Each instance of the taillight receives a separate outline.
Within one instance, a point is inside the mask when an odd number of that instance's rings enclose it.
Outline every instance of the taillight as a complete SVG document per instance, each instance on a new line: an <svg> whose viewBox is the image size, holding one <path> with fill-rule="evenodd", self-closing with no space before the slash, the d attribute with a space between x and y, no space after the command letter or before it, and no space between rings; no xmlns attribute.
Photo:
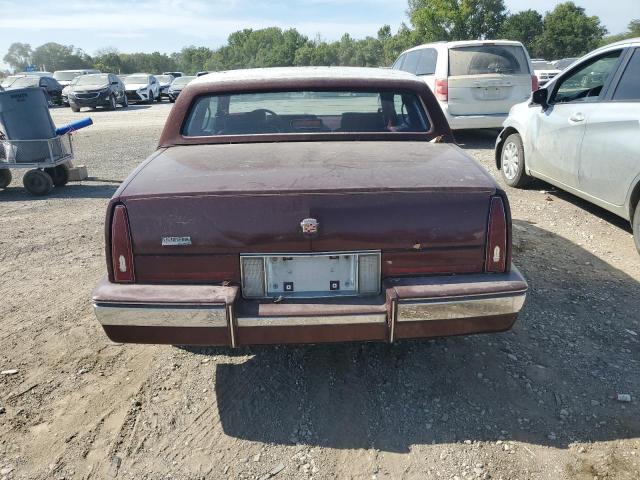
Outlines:
<svg viewBox="0 0 640 480"><path fill-rule="evenodd" d="M538 90L539 88L539 81L536 75L533 75L531 76L532 92Z"/></svg>
<svg viewBox="0 0 640 480"><path fill-rule="evenodd" d="M506 211L502 198L498 196L491 198L487 237L485 268L486 272L506 272L506 265L508 250L507 239L508 237Z"/></svg>
<svg viewBox="0 0 640 480"><path fill-rule="evenodd" d="M111 231L111 253L114 281L118 283L132 283L135 281L133 256L131 238L127 212L124 205L117 205L114 209L112 218Z"/></svg>
<svg viewBox="0 0 640 480"><path fill-rule="evenodd" d="M436 98L440 101L447 102L448 100L448 79L436 79L435 84L435 94Z"/></svg>

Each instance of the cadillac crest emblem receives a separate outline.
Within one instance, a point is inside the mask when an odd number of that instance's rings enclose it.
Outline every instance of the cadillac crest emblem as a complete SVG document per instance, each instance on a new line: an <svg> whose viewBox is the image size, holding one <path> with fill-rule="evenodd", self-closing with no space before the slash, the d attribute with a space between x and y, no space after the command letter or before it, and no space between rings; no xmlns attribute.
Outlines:
<svg viewBox="0 0 640 480"><path fill-rule="evenodd" d="M318 234L318 228L319 224L317 220L313 218L306 218L301 221L300 225L302 230L302 233L306 236L312 236Z"/></svg>

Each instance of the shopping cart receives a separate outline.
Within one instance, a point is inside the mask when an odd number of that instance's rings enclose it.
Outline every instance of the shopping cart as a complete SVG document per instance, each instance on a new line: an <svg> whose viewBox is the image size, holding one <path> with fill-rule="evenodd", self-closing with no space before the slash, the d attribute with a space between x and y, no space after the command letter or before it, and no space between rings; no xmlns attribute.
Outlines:
<svg viewBox="0 0 640 480"><path fill-rule="evenodd" d="M0 131L0 189L5 188L11 183L12 177L10 169L28 169L23 178L24 187L31 193L35 195L45 195L51 192L54 186L58 187L66 185L69 180L69 171L73 157L73 143L70 133L47 139L25 140L7 140Z"/></svg>

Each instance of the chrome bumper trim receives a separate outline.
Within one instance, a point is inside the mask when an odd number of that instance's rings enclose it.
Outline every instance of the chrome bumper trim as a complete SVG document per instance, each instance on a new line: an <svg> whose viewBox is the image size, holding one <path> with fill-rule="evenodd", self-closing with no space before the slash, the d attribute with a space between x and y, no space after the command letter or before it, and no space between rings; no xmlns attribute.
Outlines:
<svg viewBox="0 0 640 480"><path fill-rule="evenodd" d="M121 326L164 327L219 327L228 328L227 309L225 305L194 306L161 305L153 305L143 304L137 305L123 304L94 303L94 311L97 318L102 325Z"/></svg>
<svg viewBox="0 0 640 480"><path fill-rule="evenodd" d="M386 323L386 313L371 313L367 314L336 315L326 316L302 316L288 317L284 316L278 317L237 317L237 325L239 328L246 327L264 327L287 326L309 326L332 325L342 325Z"/></svg>
<svg viewBox="0 0 640 480"><path fill-rule="evenodd" d="M480 296L452 297L441 299L419 299L415 298L405 299L398 299L396 322L406 322L440 320L446 320L516 314L522 309L526 296L526 291L508 294Z"/></svg>

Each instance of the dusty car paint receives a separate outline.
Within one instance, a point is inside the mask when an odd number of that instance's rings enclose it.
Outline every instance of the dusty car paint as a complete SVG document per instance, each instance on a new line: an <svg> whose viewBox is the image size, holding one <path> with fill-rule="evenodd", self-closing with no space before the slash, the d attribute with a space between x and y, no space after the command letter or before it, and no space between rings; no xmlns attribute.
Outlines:
<svg viewBox="0 0 640 480"><path fill-rule="evenodd" d="M106 223L108 276L94 292L94 306L108 336L117 342L219 344L234 346L249 344L365 340L393 341L402 338L498 331L511 328L524 301L527 285L519 272L511 267L509 202L492 177L456 146L436 100L422 81L404 72L348 69L340 75L341 69L306 70L288 69L261 80L262 73L209 75L189 84L174 106L160 140L160 148L123 183L110 202ZM370 88L406 89L419 94L433 126L428 133L343 133L277 134L183 137L180 130L192 102L200 95L215 92L311 89ZM338 298L300 298L245 300L241 296L239 254L331 253L369 250L381 252L382 291L378 296ZM109 239L111 220L115 207L124 205L129 219L135 284L116 283ZM486 245L491 203L497 197L504 208L505 231L504 272L485 273ZM300 224L306 219L313 219L319 225L313 236L305 235ZM165 242L166 238L189 238L190 242ZM432 143L436 138L449 143Z"/></svg>

